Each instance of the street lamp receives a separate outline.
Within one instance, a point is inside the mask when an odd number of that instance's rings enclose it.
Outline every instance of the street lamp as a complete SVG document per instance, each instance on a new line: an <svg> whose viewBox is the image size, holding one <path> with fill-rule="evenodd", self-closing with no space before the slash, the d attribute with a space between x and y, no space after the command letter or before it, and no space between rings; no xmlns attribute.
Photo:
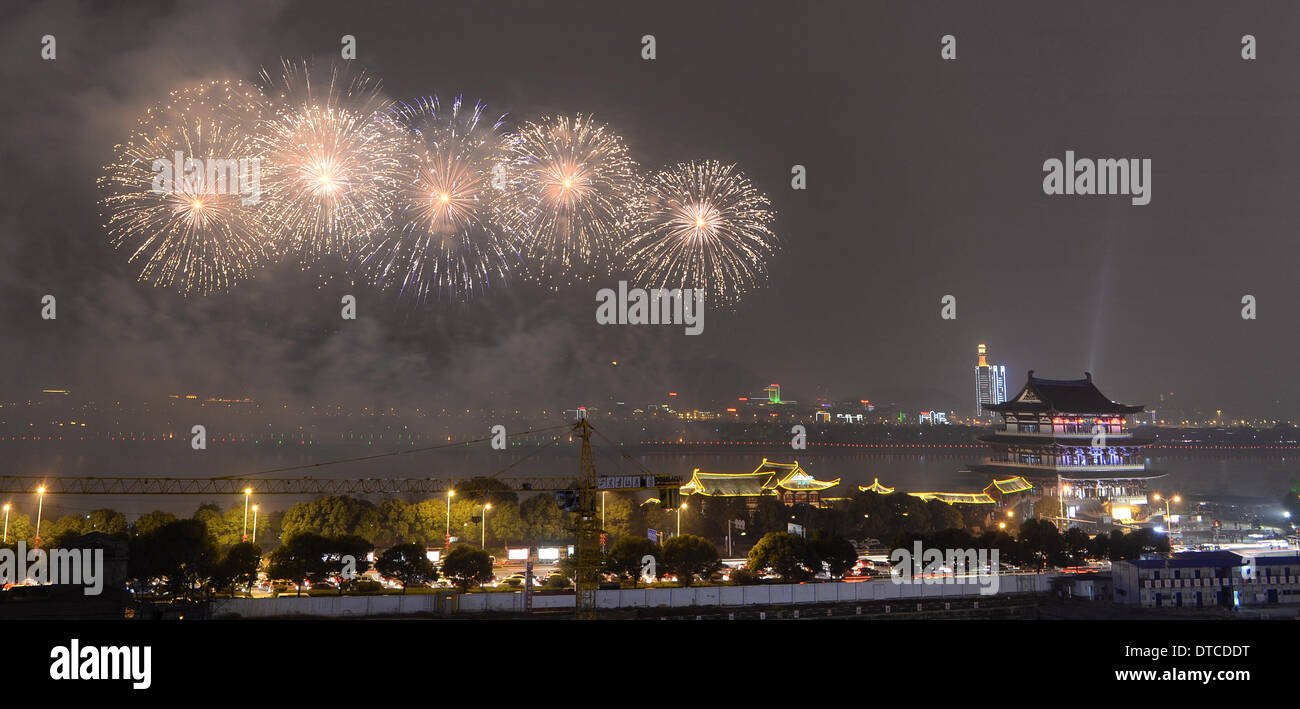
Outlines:
<svg viewBox="0 0 1300 709"><path fill-rule="evenodd" d="M481 539L481 548L485 549L485 539L487 519L487 513L492 507L490 502L484 504L482 510Z"/></svg>
<svg viewBox="0 0 1300 709"><path fill-rule="evenodd" d="M677 513L677 529L676 536L680 537L681 533L681 511L687 507L686 503L682 503L678 506Z"/></svg>
<svg viewBox="0 0 1300 709"><path fill-rule="evenodd" d="M7 544L7 532L9 517L9 513L11 505L7 503L3 505L3 510L5 514L3 540L1 543Z"/></svg>
<svg viewBox="0 0 1300 709"><path fill-rule="evenodd" d="M1165 508L1164 520L1171 536L1173 533L1173 526L1170 520L1170 506L1171 502L1176 503L1181 501L1181 497L1178 495L1174 495L1173 498L1164 498ZM1155 492L1152 496L1157 502L1161 500L1161 495Z"/></svg>
<svg viewBox="0 0 1300 709"><path fill-rule="evenodd" d="M455 494L455 490L448 490L447 495L446 533L445 541L449 544L450 536L450 509L451 499Z"/></svg>
<svg viewBox="0 0 1300 709"><path fill-rule="evenodd" d="M247 543L248 539L248 524L249 500L252 491L251 487L244 490L245 498L245 508L244 513L242 541Z"/></svg>
<svg viewBox="0 0 1300 709"><path fill-rule="evenodd" d="M35 538L35 548L39 549L40 539L40 527L43 505L43 499L45 492L45 486L40 486L37 491L38 495L38 513Z"/></svg>
<svg viewBox="0 0 1300 709"><path fill-rule="evenodd" d="M255 543L257 525L258 513L259 506L255 504L252 508L254 515L253 529L252 536L252 542Z"/></svg>

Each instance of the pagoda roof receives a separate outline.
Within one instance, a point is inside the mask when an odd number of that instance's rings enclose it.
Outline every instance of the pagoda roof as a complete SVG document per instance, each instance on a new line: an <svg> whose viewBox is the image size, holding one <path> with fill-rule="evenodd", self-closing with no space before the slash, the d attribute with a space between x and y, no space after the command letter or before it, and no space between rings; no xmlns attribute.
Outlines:
<svg viewBox="0 0 1300 709"><path fill-rule="evenodd" d="M819 480L808 474L797 461L790 463L780 463L763 458L753 475L772 473L775 477L774 487L795 491L824 490L839 484L840 478L828 481Z"/></svg>
<svg viewBox="0 0 1300 709"><path fill-rule="evenodd" d="M818 480L804 471L797 461L793 463L777 463L764 458L757 468L752 473L712 473L695 470L690 481L680 488L682 494L698 494L708 496L753 496L775 494L778 489L794 491L816 491L825 490L840 484L840 478L828 481Z"/></svg>
<svg viewBox="0 0 1300 709"><path fill-rule="evenodd" d="M682 494L690 495L694 494L725 497L738 496L754 496L774 494L774 483L775 473L769 472L739 473L716 473L704 472L696 468L693 473L691 480L679 489Z"/></svg>
<svg viewBox="0 0 1300 709"><path fill-rule="evenodd" d="M986 493L957 493L935 492L915 492L906 494L928 501L937 500L950 504L995 504L995 500Z"/></svg>
<svg viewBox="0 0 1300 709"><path fill-rule="evenodd" d="M1076 380L1057 380L1036 378L1030 369L1027 383L1016 396L1001 404L984 404L986 410L1003 413L1133 414L1143 410L1144 406L1121 404L1108 399L1093 384L1090 373L1085 372L1085 378Z"/></svg>
<svg viewBox="0 0 1300 709"><path fill-rule="evenodd" d="M895 488L886 487L879 483L878 478L875 478L870 486L858 486L859 490L863 492L873 492L877 494L892 494L895 490Z"/></svg>
<svg viewBox="0 0 1300 709"><path fill-rule="evenodd" d="M1022 492L1032 489L1033 486L1022 475L1002 480L994 479L989 486L995 488L1001 493L1006 494Z"/></svg>

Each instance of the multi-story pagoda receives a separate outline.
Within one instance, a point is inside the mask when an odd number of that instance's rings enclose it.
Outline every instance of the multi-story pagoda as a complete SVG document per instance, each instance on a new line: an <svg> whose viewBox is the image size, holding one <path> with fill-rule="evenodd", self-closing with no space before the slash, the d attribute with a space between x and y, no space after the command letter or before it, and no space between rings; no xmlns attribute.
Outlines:
<svg viewBox="0 0 1300 709"><path fill-rule="evenodd" d="M1126 427L1125 417L1143 410L1142 406L1117 403L1104 396L1093 383L1089 372L1080 380L1055 380L1036 378L1031 370L1023 390L1006 402L986 406L986 410L1000 415L1002 420L991 433L979 438L991 448L991 456L972 470L1002 478L1021 476L1061 500L1061 517L1074 522L1076 511L1104 522L1136 519L1131 508L1147 504L1147 481L1162 475L1150 473L1140 451L1153 441L1136 438Z"/></svg>

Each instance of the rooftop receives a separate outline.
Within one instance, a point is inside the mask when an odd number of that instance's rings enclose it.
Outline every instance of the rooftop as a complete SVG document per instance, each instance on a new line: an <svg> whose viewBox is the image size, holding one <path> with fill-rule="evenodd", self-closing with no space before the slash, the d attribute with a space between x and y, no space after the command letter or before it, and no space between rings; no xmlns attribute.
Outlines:
<svg viewBox="0 0 1300 709"><path fill-rule="evenodd" d="M1027 382L1018 395L1001 404L984 405L986 410L1002 413L1121 414L1130 414L1142 411L1144 406L1121 404L1108 399L1093 384L1090 373L1085 372L1085 378L1076 380L1059 380L1036 378L1030 370Z"/></svg>
<svg viewBox="0 0 1300 709"><path fill-rule="evenodd" d="M1175 554L1168 558L1163 558L1128 560L1124 563L1130 563L1140 569L1191 568L1241 566L1246 565L1246 560L1239 554L1229 551L1207 551L1205 552L1187 552Z"/></svg>

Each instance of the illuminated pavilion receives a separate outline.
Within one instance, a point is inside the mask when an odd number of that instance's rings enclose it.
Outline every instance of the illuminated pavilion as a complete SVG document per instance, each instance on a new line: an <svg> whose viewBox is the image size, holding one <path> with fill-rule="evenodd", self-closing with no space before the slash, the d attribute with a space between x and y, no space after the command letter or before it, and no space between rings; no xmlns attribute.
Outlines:
<svg viewBox="0 0 1300 709"><path fill-rule="evenodd" d="M1003 421L980 440L988 444L992 454L980 465L972 466L973 471L995 475L994 490L984 490L992 497L1009 492L999 482L1018 487L1034 483L1047 495L1058 498L1060 522L1082 521L1075 514L1090 509L1088 516L1102 523L1137 517L1138 508L1148 504L1148 483L1163 476L1148 469L1141 450L1153 441L1138 438L1126 428L1126 417L1142 411L1144 406L1116 403L1101 393L1093 383L1090 372L1078 380L1053 380L1034 377L1032 369L1021 392L1004 403L987 405L986 410L1000 414Z"/></svg>
<svg viewBox="0 0 1300 709"><path fill-rule="evenodd" d="M895 493L895 488L886 487L880 483L878 478L874 478L872 484L867 486L858 486L858 489L863 492L872 492L884 495Z"/></svg>
<svg viewBox="0 0 1300 709"><path fill-rule="evenodd" d="M933 492L911 492L906 494L925 500L938 500L951 505L960 504L1003 504L1009 496L1033 489L1033 485L1022 477L1017 476L1006 479L995 479L979 493ZM863 492L873 492L877 494L892 494L896 489L885 486L876 477L871 485L863 486L859 484L858 489Z"/></svg>
<svg viewBox="0 0 1300 709"><path fill-rule="evenodd" d="M777 463L764 458L756 469L749 473L711 473L695 469L690 481L679 489L682 495L700 495L712 497L749 497L751 506L756 505L759 496L776 495L784 505L804 504L822 506L822 492L838 485L840 478L829 481L818 480L804 471L797 461L793 463Z"/></svg>

